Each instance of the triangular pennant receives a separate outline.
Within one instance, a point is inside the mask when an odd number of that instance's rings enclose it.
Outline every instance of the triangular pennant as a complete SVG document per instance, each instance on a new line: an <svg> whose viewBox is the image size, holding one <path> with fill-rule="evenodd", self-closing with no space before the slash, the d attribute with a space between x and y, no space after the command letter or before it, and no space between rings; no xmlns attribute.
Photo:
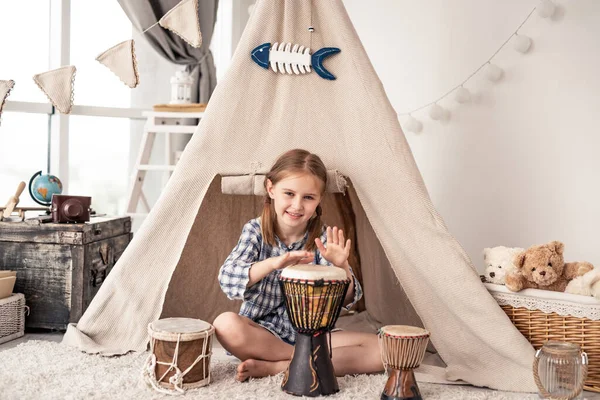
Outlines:
<svg viewBox="0 0 600 400"><path fill-rule="evenodd" d="M135 54L134 40L127 40L112 47L101 54L95 59L107 67L120 78L121 81L131 88L135 88L139 83L139 76L137 66L137 62Z"/></svg>
<svg viewBox="0 0 600 400"><path fill-rule="evenodd" d="M75 66L66 66L60 68L35 75L33 78L35 82L46 95L53 105L63 114L69 114L73 105L74 95L74 84L76 68Z"/></svg>
<svg viewBox="0 0 600 400"><path fill-rule="evenodd" d="M200 47L202 43L202 39L198 17L198 0L182 0L182 1L165 14L159 21L160 26L173 32L179 36L192 46L196 48Z"/></svg>
<svg viewBox="0 0 600 400"><path fill-rule="evenodd" d="M1 115L3 107L10 92L14 86L15 82L12 80L0 80L0 115Z"/></svg>

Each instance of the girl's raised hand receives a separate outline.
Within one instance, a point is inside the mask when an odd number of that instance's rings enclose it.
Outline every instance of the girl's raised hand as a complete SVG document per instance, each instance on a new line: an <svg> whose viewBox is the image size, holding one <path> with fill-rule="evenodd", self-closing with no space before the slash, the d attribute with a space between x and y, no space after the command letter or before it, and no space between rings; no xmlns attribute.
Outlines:
<svg viewBox="0 0 600 400"><path fill-rule="evenodd" d="M288 252L280 256L274 257L274 269L280 269L284 268L288 266L299 264L305 264L313 262L314 258L314 253L311 252L298 250L299 251L294 251Z"/></svg>
<svg viewBox="0 0 600 400"><path fill-rule="evenodd" d="M349 239L345 242L343 231L335 227L327 227L326 233L327 243L327 247L325 247L319 237L315 239L316 246L323 257L324 258L335 266L342 267L349 257L350 252L351 240Z"/></svg>

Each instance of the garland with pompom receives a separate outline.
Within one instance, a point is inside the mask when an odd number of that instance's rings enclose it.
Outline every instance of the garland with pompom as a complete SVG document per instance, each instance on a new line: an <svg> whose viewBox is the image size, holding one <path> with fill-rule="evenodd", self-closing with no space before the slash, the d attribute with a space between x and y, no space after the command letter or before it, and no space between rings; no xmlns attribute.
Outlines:
<svg viewBox="0 0 600 400"><path fill-rule="evenodd" d="M404 129L413 133L418 133L422 131L423 127L423 123L416 118L411 114L427 108L429 117L433 120L438 121L443 121L449 119L450 112L437 103L454 93L454 100L460 104L468 103L471 99L471 92L463 86L474 76L479 72L484 69L485 75L488 80L492 82L497 82L501 80L503 76L503 70L497 65L492 62L493 58L512 40L512 45L514 49L520 53L525 54L531 49L532 39L527 36L519 34L519 30L529 19L535 10L541 18L550 18L555 14L556 6L551 0L541 0L539 4L531 10L531 11L518 27L489 58L464 80L435 100L407 112L398 113L398 117L406 117L401 124Z"/></svg>

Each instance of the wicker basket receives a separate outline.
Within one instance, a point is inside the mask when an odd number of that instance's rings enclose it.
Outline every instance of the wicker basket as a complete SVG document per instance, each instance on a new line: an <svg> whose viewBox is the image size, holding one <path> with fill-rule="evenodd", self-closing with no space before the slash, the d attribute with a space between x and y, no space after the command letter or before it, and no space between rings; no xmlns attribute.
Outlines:
<svg viewBox="0 0 600 400"><path fill-rule="evenodd" d="M584 388L589 391L600 392L600 302L592 298L562 293L554 293L540 290L530 289L517 293L510 292L502 285L485 284L487 288L517 328L529 341L536 350L542 347L545 342L551 340L563 341L578 344L587 353L589 362L588 373ZM569 312L576 315L568 315Z"/></svg>
<svg viewBox="0 0 600 400"><path fill-rule="evenodd" d="M15 339L24 335L25 317L25 299L24 295L19 293L0 300L0 343L2 343Z"/></svg>

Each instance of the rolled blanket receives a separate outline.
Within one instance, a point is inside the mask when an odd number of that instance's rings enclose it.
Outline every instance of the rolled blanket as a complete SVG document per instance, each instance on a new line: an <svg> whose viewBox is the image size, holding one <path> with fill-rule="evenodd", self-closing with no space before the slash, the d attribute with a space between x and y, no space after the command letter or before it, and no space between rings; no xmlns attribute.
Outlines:
<svg viewBox="0 0 600 400"><path fill-rule="evenodd" d="M241 176L223 176L221 182L222 194L244 195L249 195L264 196L266 193L264 185L265 175L243 175ZM332 193L344 193L348 185L345 177L337 170L327 170L327 184L326 191Z"/></svg>

